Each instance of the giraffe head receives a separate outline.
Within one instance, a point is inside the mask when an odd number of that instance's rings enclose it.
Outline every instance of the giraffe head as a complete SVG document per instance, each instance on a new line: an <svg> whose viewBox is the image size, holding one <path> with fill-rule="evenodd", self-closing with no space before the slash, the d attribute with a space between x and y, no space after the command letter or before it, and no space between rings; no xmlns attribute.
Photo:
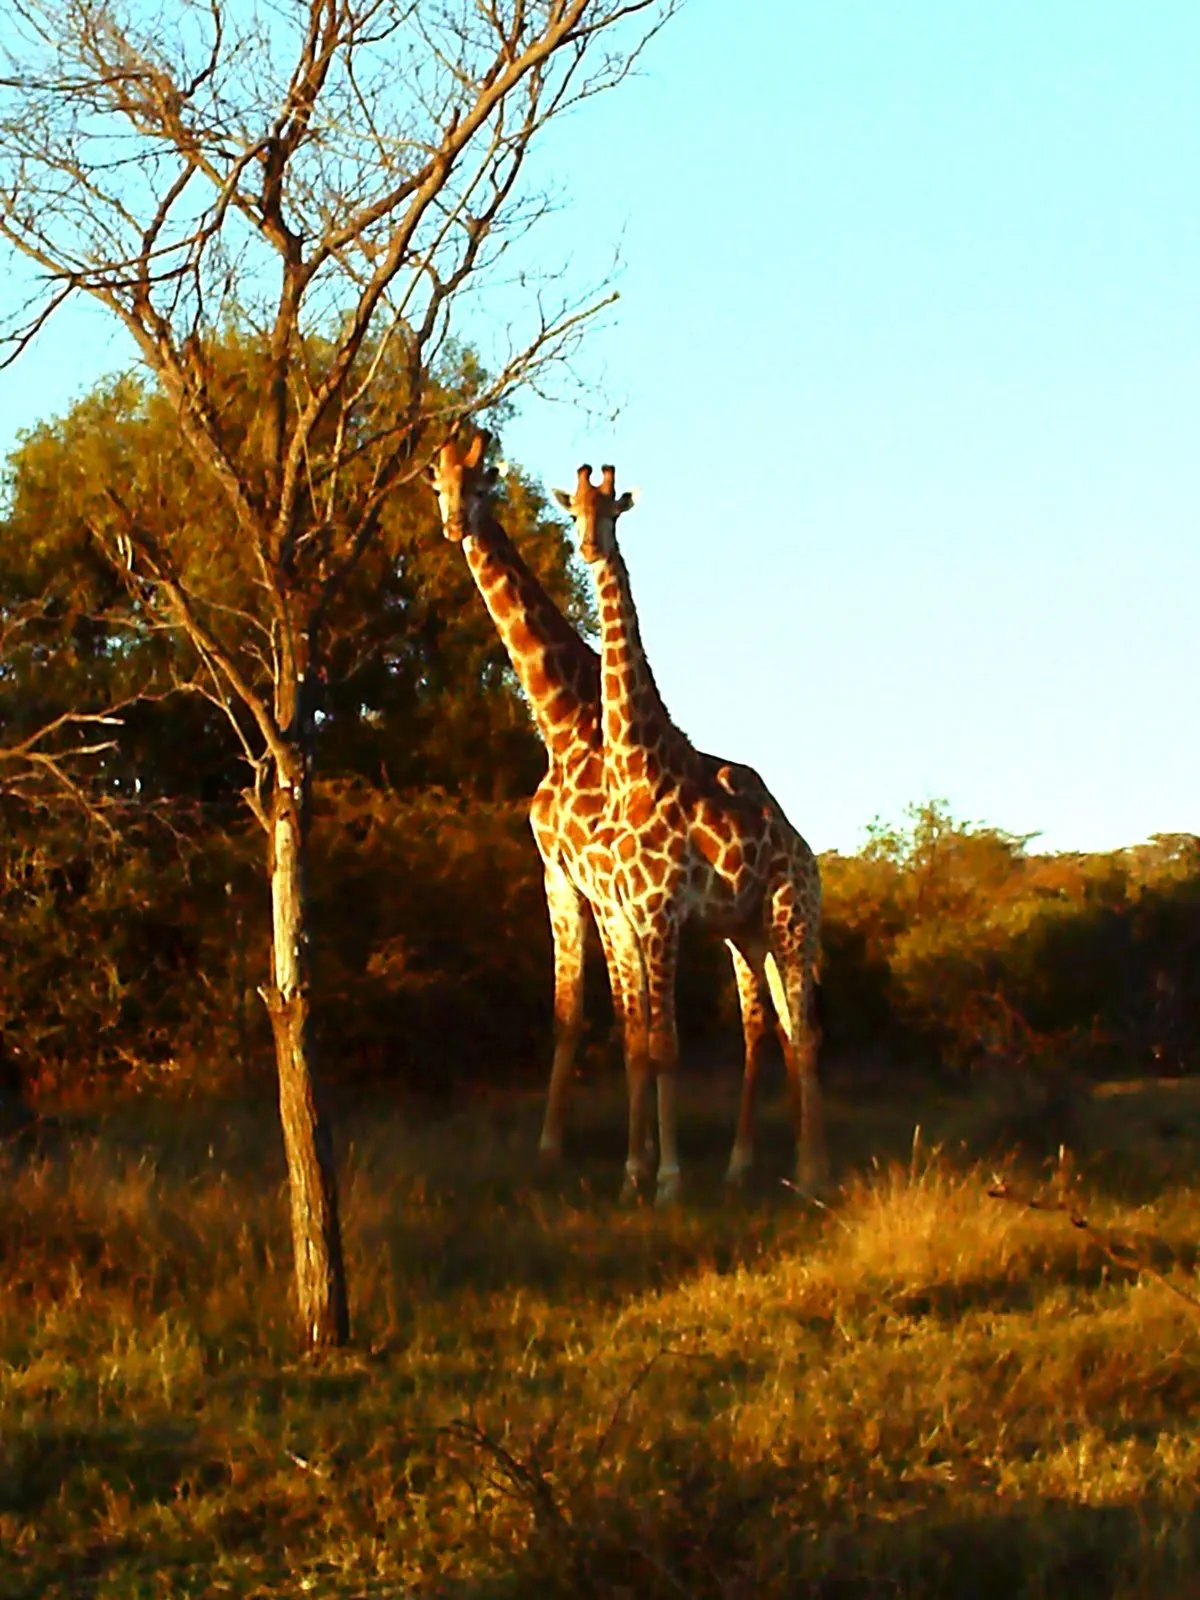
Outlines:
<svg viewBox="0 0 1200 1600"><path fill-rule="evenodd" d="M615 466L602 465L600 485L591 482L591 465L579 466L574 494L558 488L552 491L555 501L571 514L579 534L580 554L585 561L593 563L611 555L615 549L615 531L617 519L635 504L635 493L628 491L618 496L615 487Z"/></svg>
<svg viewBox="0 0 1200 1600"><path fill-rule="evenodd" d="M490 511L492 491L498 476L498 468L483 466L483 458L491 437L485 430L475 430L465 449L453 436L444 443L427 469L427 479L437 494L444 535L456 543L475 530L482 515Z"/></svg>

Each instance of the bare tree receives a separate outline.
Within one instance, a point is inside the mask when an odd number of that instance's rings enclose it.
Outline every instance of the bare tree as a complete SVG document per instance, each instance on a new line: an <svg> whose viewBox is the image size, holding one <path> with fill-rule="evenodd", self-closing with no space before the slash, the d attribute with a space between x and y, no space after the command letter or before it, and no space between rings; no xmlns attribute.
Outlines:
<svg viewBox="0 0 1200 1600"><path fill-rule="evenodd" d="M348 1314L328 1124L316 1107L310 1038L304 862L325 621L378 528L382 504L464 417L563 366L603 294L570 299L548 278L529 282L519 271L520 244L549 203L525 181L528 158L548 121L622 80L679 0L178 0L155 9L136 0L8 0L0 81L0 237L36 265L38 290L0 329L0 355L11 363L73 295L90 295L121 322L177 409L181 433L222 497L253 580L254 605L230 608L217 576L173 542L171 528L148 526L115 484L94 526L144 607L185 634L206 671L206 691L230 716L252 777L245 797L264 834L273 910L273 969L263 991L273 1025L289 1176L298 1299L305 1340L314 1348L346 1339ZM514 308L503 349L465 384L446 382L461 354L468 291L505 280L504 303ZM258 388L249 430L243 405L227 406L229 375L213 355L233 319L253 330Z"/></svg>

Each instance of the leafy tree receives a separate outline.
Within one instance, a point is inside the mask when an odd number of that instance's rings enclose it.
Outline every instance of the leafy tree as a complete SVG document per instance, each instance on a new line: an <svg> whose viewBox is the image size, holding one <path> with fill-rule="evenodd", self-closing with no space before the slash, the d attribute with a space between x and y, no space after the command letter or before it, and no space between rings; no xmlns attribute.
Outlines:
<svg viewBox="0 0 1200 1600"><path fill-rule="evenodd" d="M139 594L131 594L107 560L97 530L111 514L110 491L116 485L131 516L180 548L186 581L220 587L223 607L245 615L255 579L241 558L239 533L224 501L198 476L161 387L125 376L100 385L62 417L28 430L7 464L7 515L0 519L0 610L38 604L37 626L4 653L0 713L6 726L32 730L80 706L100 709L141 696L106 733L110 745L99 760L110 794L211 804L235 803L246 776L239 748L224 712L199 692L160 700L171 687L194 687L198 662L186 636L158 627ZM496 799L529 793L545 761L501 645L461 561L442 537L434 502L422 484L402 484L383 510L378 537L362 557L327 620L325 669L316 690L316 764L329 777L361 777L400 789L430 784ZM516 471L508 474L506 520L541 581L579 626L590 625L589 603L565 533L535 488ZM266 366L262 348L228 326L209 362L238 375L225 408L248 411Z"/></svg>
<svg viewBox="0 0 1200 1600"><path fill-rule="evenodd" d="M100 385L62 417L28 431L9 460L0 535L0 613L23 614L0 667L0 724L34 733L75 705L100 709L138 694L106 725L85 795L123 827L120 854L99 850L76 818L40 819L21 804L7 807L0 845L9 885L7 956L0 964L0 1025L27 1080L43 1093L76 1094L107 1084L221 1082L245 1071L260 1034L246 1007L246 962L261 958L262 902L248 874L238 796L246 772L226 718L202 694L166 695L196 672L186 638L159 627L114 573L93 531L114 482L143 524L158 516L197 557L236 573L236 532L219 499L201 500L166 397L156 385L125 376ZM361 1072L422 1082L436 1041L454 1041L455 1067L447 1086L474 1070L505 1068L544 1017L545 930L523 804L545 761L503 650L458 553L446 545L429 491L416 483L398 490L329 630L329 673L321 688L311 885L321 934L313 983L330 1076ZM581 626L590 618L570 542L535 490L515 471L508 474L505 519L546 588ZM469 905L506 903L512 944L474 946ZM255 389L255 346L227 327L216 361L248 373L231 405ZM226 602L244 611L247 597L231 582ZM512 882L503 896L494 888L501 861ZM405 963L386 956L404 944ZM530 958L514 965L514 945Z"/></svg>

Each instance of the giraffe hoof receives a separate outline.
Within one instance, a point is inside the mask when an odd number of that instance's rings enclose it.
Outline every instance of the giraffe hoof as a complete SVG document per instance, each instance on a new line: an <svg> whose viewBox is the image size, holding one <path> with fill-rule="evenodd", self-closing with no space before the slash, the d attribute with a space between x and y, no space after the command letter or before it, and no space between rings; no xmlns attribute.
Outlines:
<svg viewBox="0 0 1200 1600"><path fill-rule="evenodd" d="M675 1173L660 1179L657 1186L655 1198L655 1205L657 1209L668 1209L676 1206L680 1203L681 1195L681 1186L679 1174Z"/></svg>
<svg viewBox="0 0 1200 1600"><path fill-rule="evenodd" d="M543 1146L538 1147L537 1156L537 1164L540 1170L551 1172L556 1171L564 1164L561 1146Z"/></svg>

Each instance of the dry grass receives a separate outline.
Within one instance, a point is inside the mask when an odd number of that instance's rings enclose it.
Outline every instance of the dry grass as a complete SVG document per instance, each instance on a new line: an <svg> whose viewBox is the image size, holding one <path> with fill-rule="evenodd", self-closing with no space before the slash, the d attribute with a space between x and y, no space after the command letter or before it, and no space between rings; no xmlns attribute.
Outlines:
<svg viewBox="0 0 1200 1600"><path fill-rule="evenodd" d="M1091 1234L986 1197L994 1163L975 1159L988 1120L978 1103L921 1104L927 1134L912 1148L913 1107L873 1096L834 1102L831 1124L846 1183L825 1211L799 1205L781 1186L787 1145L767 1143L767 1178L748 1202L722 1203L718 1177L728 1106L685 1105L684 1134L695 1160L688 1206L675 1216L621 1212L607 1201L619 1171L619 1104L586 1096L578 1120L590 1130L582 1175L541 1186L526 1174L538 1107L501 1099L439 1123L375 1114L345 1121L344 1200L357 1347L317 1367L292 1359L280 1156L267 1109L161 1107L114 1115L49 1156L13 1163L0 1192L0 1595L172 1595L705 1596L1165 1596L1194 1594L1200 1546L1200 1309L1166 1288L1196 1289L1195 1097L1150 1089L1089 1104L1070 1196L1097 1228L1153 1266L1156 1276L1120 1269ZM955 1158L927 1146L940 1132L955 1139ZM1040 1179L1007 1162L1015 1186Z"/></svg>

